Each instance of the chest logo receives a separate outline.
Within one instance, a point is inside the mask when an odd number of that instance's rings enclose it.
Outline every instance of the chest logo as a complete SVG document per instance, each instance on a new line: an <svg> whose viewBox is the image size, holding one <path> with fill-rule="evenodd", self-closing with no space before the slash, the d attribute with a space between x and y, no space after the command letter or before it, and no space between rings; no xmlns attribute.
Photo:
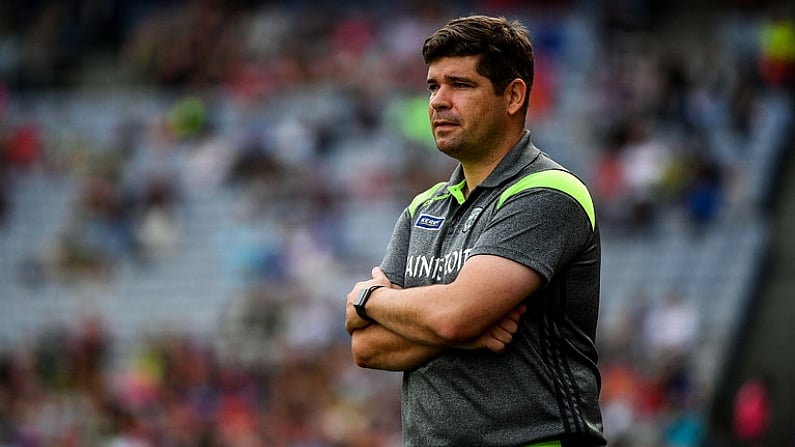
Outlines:
<svg viewBox="0 0 795 447"><path fill-rule="evenodd" d="M445 218L423 214L419 216L419 217L415 225L417 227L432 230L439 230L444 222Z"/></svg>
<svg viewBox="0 0 795 447"><path fill-rule="evenodd" d="M470 213L464 223L462 227L462 232L465 233L469 231L472 227L484 209L481 207L475 207Z"/></svg>

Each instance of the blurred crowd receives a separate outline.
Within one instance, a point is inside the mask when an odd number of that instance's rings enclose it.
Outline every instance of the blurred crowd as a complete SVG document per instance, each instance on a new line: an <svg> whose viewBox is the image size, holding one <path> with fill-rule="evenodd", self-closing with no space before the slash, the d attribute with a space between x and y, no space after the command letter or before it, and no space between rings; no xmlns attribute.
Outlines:
<svg viewBox="0 0 795 447"><path fill-rule="evenodd" d="M49 328L0 355L0 446L399 446L399 375L357 369L350 360L345 335L340 333L338 303L346 289L330 286L367 272L381 246L363 254L343 234L352 209L396 203L395 214L414 194L448 174L452 164L429 153L420 47L425 36L452 16L478 11L515 16L529 24L539 61L530 124L544 149L565 160L592 185L605 238L647 238L671 230L703 235L713 223L764 210L781 142L768 124L785 118L795 82L795 23L784 7L752 8L739 1L714 15L714 38L680 45L668 10L654 2L522 2L489 0L445 3L409 2L397 9L386 2L345 2L167 1L38 1L0 4L0 229L15 209L10 193L22 177L36 173L70 180L77 186L64 223L45 250L21 262L19 280L33 291L42 283L113 282L115 271L126 265L155 268L181 246L190 200L199 191L221 191L235 202L234 215L224 222L214 243L240 290L216 340L175 333L145 334L124 350L100 317ZM706 406L710 396L697 377L692 347L699 342L699 313L686 298L673 291L664 302L639 302L618 327L602 328L603 409L611 446L694 446L711 441ZM116 93L122 89L154 100L136 108L119 106L99 133L54 92L82 90ZM565 134L552 140L545 129Z"/></svg>
<svg viewBox="0 0 795 447"><path fill-rule="evenodd" d="M342 344L314 353L288 352L275 364L264 362L254 365L239 363L229 354L224 359L208 345L180 334L169 333L142 339L140 345L126 357L123 367L109 375L112 338L97 319L87 319L72 327L46 329L35 342L0 357L0 446L102 446L125 447L162 446L307 446L337 445L354 446L398 445L399 421L394 418L397 395L391 390L400 382L383 380L373 386L367 373L351 367L348 354ZM375 407L364 390L384 395Z"/></svg>

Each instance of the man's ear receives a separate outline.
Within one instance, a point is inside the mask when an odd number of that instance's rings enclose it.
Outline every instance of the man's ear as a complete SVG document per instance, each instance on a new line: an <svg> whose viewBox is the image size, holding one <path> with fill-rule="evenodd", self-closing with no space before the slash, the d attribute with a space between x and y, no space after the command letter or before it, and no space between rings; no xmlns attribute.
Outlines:
<svg viewBox="0 0 795 447"><path fill-rule="evenodd" d="M522 111L525 105L527 88L527 84L520 78L516 78L507 86L506 91L507 93L506 98L508 102L507 109L509 114L513 115Z"/></svg>

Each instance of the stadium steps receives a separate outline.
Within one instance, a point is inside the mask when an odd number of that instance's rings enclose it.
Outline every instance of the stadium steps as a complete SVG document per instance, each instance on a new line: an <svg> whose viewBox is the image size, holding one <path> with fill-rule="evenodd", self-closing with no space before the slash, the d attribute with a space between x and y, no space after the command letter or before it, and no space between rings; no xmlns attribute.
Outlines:
<svg viewBox="0 0 795 447"><path fill-rule="evenodd" d="M67 220L76 190L74 182L40 173L30 173L19 178L12 192L12 212L5 226L0 232L0 314L4 317L0 326L0 344L13 345L38 334L42 329L52 325L70 326L80 323L81 317L100 314L116 338L123 342L147 332L176 329L198 334L206 334L216 330L221 309L234 295L236 285L233 277L224 269L216 246L212 242L229 210L229 200L219 192L187 195L183 217L183 238L177 250L155 260L148 266L141 266L129 261L120 263L108 281L71 283L40 280L30 285L20 280L25 261L39 256L49 248Z"/></svg>
<svg viewBox="0 0 795 447"><path fill-rule="evenodd" d="M0 341L15 341L35 332L40 326L40 319L51 318L64 312L65 304L58 295L57 290L51 290L42 284L29 269L30 282L24 281L26 265L32 266L34 260L49 251L56 234L61 230L69 215L69 205L75 186L67 179L50 176L43 172L35 169L25 172L16 172L9 192L10 210L7 220L0 230L0 313L2 320L0 327Z"/></svg>
<svg viewBox="0 0 795 447"><path fill-rule="evenodd" d="M745 222L732 222L717 225L707 233L700 236L677 232L666 233L650 238L626 239L606 239L603 244L601 324L608 328L644 303L659 303L672 294L679 294L697 310L701 323L697 355L697 374L705 383L712 384L726 361L726 346L742 316L742 305L751 290L752 279L757 273L759 259L763 256L766 230L761 223L752 220Z"/></svg>
<svg viewBox="0 0 795 447"><path fill-rule="evenodd" d="M153 260L150 266L123 268L114 281L114 290L107 300L98 301L103 313L122 338L134 338L143 333L174 330L201 335L212 333L218 326L217 318L235 288L233 282L224 269L218 252L212 242L221 222L228 210L223 206L225 202L218 194L189 195L186 199L182 222L182 238L177 248L173 251Z"/></svg>

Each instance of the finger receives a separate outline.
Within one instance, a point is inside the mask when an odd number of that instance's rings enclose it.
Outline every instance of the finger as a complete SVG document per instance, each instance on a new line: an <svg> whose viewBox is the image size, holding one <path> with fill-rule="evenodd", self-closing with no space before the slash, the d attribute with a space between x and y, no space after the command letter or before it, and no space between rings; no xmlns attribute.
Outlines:
<svg viewBox="0 0 795 447"><path fill-rule="evenodd" d="M346 299L346 307L350 308L351 307L352 307L355 300L360 292L361 288L360 289L358 282L357 285L347 294Z"/></svg>
<svg viewBox="0 0 795 447"><path fill-rule="evenodd" d="M513 332L505 329L501 327L495 327L490 331L491 337L496 340L505 345L509 344L512 340L514 331Z"/></svg>
<svg viewBox="0 0 795 447"><path fill-rule="evenodd" d="M509 314L512 318L513 319L518 321L521 317L526 311L527 310L526 305L522 304L513 309Z"/></svg>
<svg viewBox="0 0 795 447"><path fill-rule="evenodd" d="M517 332L519 326L517 321L511 319L505 318L496 326L500 329L513 334Z"/></svg>
<svg viewBox="0 0 795 447"><path fill-rule="evenodd" d="M345 325L346 331L350 334L352 334L353 330L359 329L365 327L370 324L370 322L359 317L355 310L353 310L351 306L346 309L345 320Z"/></svg>
<svg viewBox="0 0 795 447"><path fill-rule="evenodd" d="M518 325L525 310L525 309L516 308L504 316L502 320L497 324L501 324L505 321L510 321Z"/></svg>
<svg viewBox="0 0 795 447"><path fill-rule="evenodd" d="M515 325L518 325L518 321L514 315L510 314L508 314L495 324L495 326L502 326L511 327Z"/></svg>
<svg viewBox="0 0 795 447"><path fill-rule="evenodd" d="M495 353L501 353L505 351L506 347L506 345L495 341L494 343L490 343L486 345L486 348Z"/></svg>
<svg viewBox="0 0 795 447"><path fill-rule="evenodd" d="M378 280L382 280L389 281L385 274L380 268L379 266L376 266L372 268L371 273L373 279Z"/></svg>
<svg viewBox="0 0 795 447"><path fill-rule="evenodd" d="M492 326L497 327L503 327L514 332L518 329L519 324L520 320L520 316L516 315L515 311L506 315L496 323Z"/></svg>
<svg viewBox="0 0 795 447"><path fill-rule="evenodd" d="M344 324L346 331L349 335L352 334L352 333L355 328L351 319L346 312L346 316Z"/></svg>
<svg viewBox="0 0 795 447"><path fill-rule="evenodd" d="M497 353L501 353L505 351L508 344L496 337L489 337L484 343L486 348L493 352Z"/></svg>

